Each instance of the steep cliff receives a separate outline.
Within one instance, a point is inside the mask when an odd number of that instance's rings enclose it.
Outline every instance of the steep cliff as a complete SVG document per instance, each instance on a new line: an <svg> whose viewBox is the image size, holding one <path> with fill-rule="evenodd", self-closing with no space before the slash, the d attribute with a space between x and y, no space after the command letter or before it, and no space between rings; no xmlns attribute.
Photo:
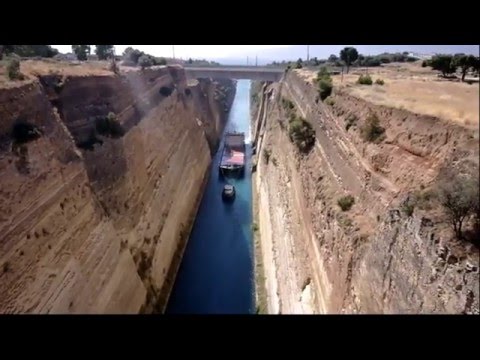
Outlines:
<svg viewBox="0 0 480 360"><path fill-rule="evenodd" d="M454 240L448 223L439 206L418 204L411 212L403 210L412 193L425 200L447 170L471 169L478 178L478 133L436 118L412 113L405 110L376 105L352 96L345 91L336 91L328 102L321 102L315 85L290 71L280 83L268 84L259 90L258 84L252 95L255 105L252 128L256 152L255 195L258 206L258 221L260 237L260 251L269 313L479 313L479 294L478 249L471 242ZM312 149L302 153L293 142L289 132L292 113L307 120L316 135ZM375 141L364 141L364 128L373 114L385 132ZM349 194L354 200L351 210L341 211L337 200Z"/></svg>
<svg viewBox="0 0 480 360"><path fill-rule="evenodd" d="M178 67L160 67L118 75L82 76L39 75L37 80L16 88L0 89L0 313L120 313L161 312L165 306L202 193L206 175L211 161L211 150L216 147L231 105L235 88L231 80L221 83L204 80L202 84L188 84L183 69Z"/></svg>

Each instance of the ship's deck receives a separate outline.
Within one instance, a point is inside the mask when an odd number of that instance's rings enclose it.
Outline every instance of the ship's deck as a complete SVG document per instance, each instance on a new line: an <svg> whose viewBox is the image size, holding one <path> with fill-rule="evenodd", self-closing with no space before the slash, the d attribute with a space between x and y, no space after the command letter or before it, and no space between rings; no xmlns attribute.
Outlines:
<svg viewBox="0 0 480 360"><path fill-rule="evenodd" d="M244 166L245 164L245 153L241 151L233 149L230 149L226 148L223 153L221 161L221 166L230 166L234 165L239 166Z"/></svg>

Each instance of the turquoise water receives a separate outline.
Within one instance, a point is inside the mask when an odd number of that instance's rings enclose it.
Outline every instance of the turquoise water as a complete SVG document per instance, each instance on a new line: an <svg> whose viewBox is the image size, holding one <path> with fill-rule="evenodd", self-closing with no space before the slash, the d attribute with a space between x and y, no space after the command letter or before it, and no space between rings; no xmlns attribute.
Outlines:
<svg viewBox="0 0 480 360"><path fill-rule="evenodd" d="M247 134L247 159L244 178L227 180L236 187L236 198L232 204L222 202L221 194L225 181L218 176L218 167L223 146L223 140L214 158L210 175L183 258L165 313L170 314L247 314L255 312L252 232L251 179L250 161L251 157L250 134L250 80L239 80L235 97L226 127L226 131L241 131Z"/></svg>

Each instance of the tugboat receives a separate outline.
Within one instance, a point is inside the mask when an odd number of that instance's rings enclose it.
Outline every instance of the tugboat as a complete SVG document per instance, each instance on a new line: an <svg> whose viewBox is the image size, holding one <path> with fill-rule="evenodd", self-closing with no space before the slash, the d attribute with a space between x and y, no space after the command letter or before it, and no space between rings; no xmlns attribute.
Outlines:
<svg viewBox="0 0 480 360"><path fill-rule="evenodd" d="M226 186L225 184L222 193L222 199L225 201L233 201L235 197L236 192L235 191L235 187L232 185L227 184Z"/></svg>

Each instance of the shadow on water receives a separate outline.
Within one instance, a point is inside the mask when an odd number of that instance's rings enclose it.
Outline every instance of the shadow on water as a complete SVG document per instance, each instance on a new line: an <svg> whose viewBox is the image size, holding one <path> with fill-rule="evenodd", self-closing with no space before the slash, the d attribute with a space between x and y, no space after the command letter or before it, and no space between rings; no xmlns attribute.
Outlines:
<svg viewBox="0 0 480 360"><path fill-rule="evenodd" d="M245 176L237 179L224 179L218 176L218 170L223 144L223 139L213 161L209 181L206 187L198 212L165 313L170 314L247 314L255 312L254 291L251 198L251 172L250 168L251 146L247 144ZM237 83L237 92L225 131L244 131L249 138L250 110L250 81L242 80ZM226 181L236 187L236 199L230 203L222 201L221 193Z"/></svg>

